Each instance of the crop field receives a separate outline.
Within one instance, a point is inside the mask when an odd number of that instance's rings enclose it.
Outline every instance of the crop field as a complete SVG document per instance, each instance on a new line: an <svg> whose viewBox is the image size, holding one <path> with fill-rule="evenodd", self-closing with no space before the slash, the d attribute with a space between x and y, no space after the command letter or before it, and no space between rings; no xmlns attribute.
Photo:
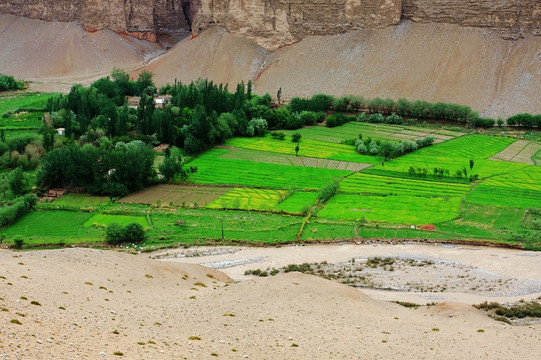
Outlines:
<svg viewBox="0 0 541 360"><path fill-rule="evenodd" d="M316 192L297 192L292 195L283 201L274 209L278 211L282 211L293 214L301 214L314 205L315 205L318 195Z"/></svg>
<svg viewBox="0 0 541 360"><path fill-rule="evenodd" d="M478 204L505 206L515 208L530 208L541 207L541 167L535 166L530 166L522 170L491 178L484 181L477 186L472 193L468 195L467 201Z"/></svg>
<svg viewBox="0 0 541 360"><path fill-rule="evenodd" d="M283 165L287 165L302 166L320 168L343 170L354 171L356 172L368 167L372 164L365 164L357 162L350 162L310 157L271 153L263 151L244 149L237 149L235 148L228 151L219 157L219 158L268 163Z"/></svg>
<svg viewBox="0 0 541 360"><path fill-rule="evenodd" d="M302 139L299 143L299 155L302 156L351 162L356 162L374 164L381 162L381 158L372 156L362 155L356 152L353 146L342 144L337 144L307 139ZM249 149L281 154L296 155L295 150L297 143L293 143L290 138L287 137L283 140L272 139L269 135L263 138L235 138L227 142L226 146L238 148Z"/></svg>
<svg viewBox="0 0 541 360"><path fill-rule="evenodd" d="M67 243L104 241L104 233L103 229L94 227L85 227L84 223L90 219L93 215L92 213L65 211L34 211L21 218L12 225L0 231L10 239L17 235L22 235L27 243L35 245L50 243Z"/></svg>
<svg viewBox="0 0 541 360"><path fill-rule="evenodd" d="M161 201L162 205L167 205L171 204L175 206L205 206L219 198L231 190L231 188L225 187L206 186L198 185L157 185L128 195L120 200L121 203L130 203L154 205Z"/></svg>
<svg viewBox="0 0 541 360"><path fill-rule="evenodd" d="M54 202L37 204L37 209L2 230L10 243L15 235L22 235L27 245L87 243L104 242L104 227L114 222L124 225L134 222L143 225L149 237L142 246L171 246L181 244L249 243L278 244L301 240L306 242L338 239L423 239L488 241L521 244L527 248L540 250L541 231L537 227L540 220L536 212L528 209L541 208L541 167L527 164L525 159L529 156L532 163L541 162L541 149L532 155L536 143L502 137L467 134L439 129L381 124L350 123L334 128L316 126L297 130L301 135L299 156L295 155L295 144L289 137L280 141L271 137L235 138L194 158L188 165L197 167L199 171L189 176L189 183L154 186L112 202L108 197L98 197L81 194L68 194ZM358 137L360 132L366 138L395 141L433 136L442 142L383 163L381 158L357 154L353 146L339 143L344 140ZM335 181L339 183L338 192L325 203L318 202L320 189ZM449 170L441 177L433 174L434 167ZM479 179L470 183L469 174L479 174ZM433 230L421 230L421 225L435 225ZM468 175L457 176L455 171L464 169ZM474 171L470 171L469 159L474 159ZM164 157L158 156L155 164L161 162Z"/></svg>
<svg viewBox="0 0 541 360"><path fill-rule="evenodd" d="M104 196L93 196L86 194L69 193L56 200L46 205L52 205L53 209L55 207L63 208L70 207L81 209L100 207L109 204L110 202L109 198Z"/></svg>
<svg viewBox="0 0 541 360"><path fill-rule="evenodd" d="M145 217L140 216L118 215L96 214L84 222L83 226L88 227L94 226L95 227L105 227L112 223L117 223L123 226L133 223L140 224L143 228L148 229L149 225Z"/></svg>
<svg viewBox="0 0 541 360"><path fill-rule="evenodd" d="M301 217L261 213L257 212L222 210L204 209L180 209L174 214L163 214L157 213L152 216L154 238L159 240L150 240L148 244L184 243L189 244L204 243L208 240L220 240L222 236L222 223L224 238L228 241L235 243L254 243L280 243L294 241L303 219Z"/></svg>
<svg viewBox="0 0 541 360"><path fill-rule="evenodd" d="M270 210L276 207L281 199L285 195L285 191L277 190L257 189L235 188L206 206L209 208L216 209L228 209L251 210Z"/></svg>
<svg viewBox="0 0 541 360"><path fill-rule="evenodd" d="M344 194L338 194L332 198L318 215L323 218L335 219L358 220L364 219L372 221L405 224L431 224L452 219L456 217L459 210L461 199L457 197L441 198L429 198L402 195L398 196L364 196Z"/></svg>
<svg viewBox="0 0 541 360"><path fill-rule="evenodd" d="M220 155L224 154L228 149L211 149L190 163L190 166L196 166L199 170L189 178L193 182L202 184L225 185L232 185L248 187L262 187L274 189L286 189L292 186L302 189L320 189L326 184L339 179L352 173L348 171L295 166L280 165L219 158Z"/></svg>
<svg viewBox="0 0 541 360"><path fill-rule="evenodd" d="M513 143L500 152L496 154L489 159L494 160L507 161L514 162L518 162L528 164L535 164L532 158L537 153L541 151L541 145L530 141L522 140L518 140Z"/></svg>
<svg viewBox="0 0 541 360"><path fill-rule="evenodd" d="M430 175L435 167L442 168L449 170L450 174L443 177L442 181L447 181L450 177L454 178L456 171L466 169L470 175L469 160L473 158L474 162L473 174L478 174L480 178L502 174L521 169L528 166L524 164L499 161L484 160L501 151L514 141L513 139L483 136L484 135L465 135L443 143L434 145L386 162L383 168L379 167L367 169L367 173L379 174L384 175L391 172L393 176L404 177L409 177L408 172L410 167L417 169L425 167Z"/></svg>
<svg viewBox="0 0 541 360"><path fill-rule="evenodd" d="M409 195L431 197L454 196L464 196L470 189L470 184L449 183L411 179L407 179L383 176L361 173L357 173L346 178L340 182L341 192L348 193L390 195Z"/></svg>
<svg viewBox="0 0 541 360"><path fill-rule="evenodd" d="M296 132L301 134L303 138L318 141L338 144L347 139L356 139L361 133L364 139L369 137L374 140L388 141L413 140L431 136L435 139L435 143L446 141L463 134L463 133L440 129L434 129L400 125L378 124L351 122L340 126L334 127L331 132L327 127L319 125L312 126L297 130L289 130L283 132L290 135Z"/></svg>
<svg viewBox="0 0 541 360"><path fill-rule="evenodd" d="M0 96L0 127L6 129L29 128L38 128L41 124L40 120L42 116L43 110L46 106L48 99L55 94L24 92L11 92L1 95ZM24 110L17 114L13 114L5 119L2 115L8 112L14 112L20 110ZM25 110L39 110L37 111L27 111Z"/></svg>

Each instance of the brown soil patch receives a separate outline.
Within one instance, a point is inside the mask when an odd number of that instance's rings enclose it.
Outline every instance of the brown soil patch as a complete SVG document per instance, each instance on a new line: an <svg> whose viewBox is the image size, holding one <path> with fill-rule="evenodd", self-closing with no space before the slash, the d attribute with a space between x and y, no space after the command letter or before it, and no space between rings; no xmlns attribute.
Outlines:
<svg viewBox="0 0 541 360"><path fill-rule="evenodd" d="M159 199L163 207L171 203L176 206L189 206L197 204L197 206L205 206L230 191L232 188L224 187L219 187L192 185L157 185L129 195L121 199L120 202L127 203L152 204L156 204Z"/></svg>

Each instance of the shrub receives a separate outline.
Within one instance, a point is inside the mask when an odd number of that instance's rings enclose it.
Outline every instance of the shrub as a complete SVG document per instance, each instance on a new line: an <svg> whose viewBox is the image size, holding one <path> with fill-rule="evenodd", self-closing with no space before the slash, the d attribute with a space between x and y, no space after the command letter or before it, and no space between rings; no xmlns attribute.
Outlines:
<svg viewBox="0 0 541 360"><path fill-rule="evenodd" d="M283 140L285 137L285 133L281 132L273 132L272 131L271 136L274 139Z"/></svg>
<svg viewBox="0 0 541 360"><path fill-rule="evenodd" d="M337 193L338 193L339 187L339 183L336 181L333 182L328 184L323 187L318 194L318 197L319 201L323 203L326 202Z"/></svg>
<svg viewBox="0 0 541 360"><path fill-rule="evenodd" d="M341 113L336 113L338 114L331 115L327 117L326 126L329 127L335 127L341 125L342 125L348 122L356 119L356 117L349 117Z"/></svg>
<svg viewBox="0 0 541 360"><path fill-rule="evenodd" d="M385 120L384 116L380 113L376 113L371 115L367 118L367 121L370 123L384 123L385 121Z"/></svg>
<svg viewBox="0 0 541 360"><path fill-rule="evenodd" d="M308 111L304 111L300 114L303 125L314 125L316 122L318 118L316 113L314 112Z"/></svg>
<svg viewBox="0 0 541 360"><path fill-rule="evenodd" d="M106 233L106 241L111 244L119 244L123 243L124 239L124 231L121 225L117 223L112 223L107 226L105 233Z"/></svg>
<svg viewBox="0 0 541 360"><path fill-rule="evenodd" d="M12 222L29 212L37 202L37 197L33 194L28 194L23 196L16 199L11 205L7 206L0 207L0 226L4 226Z"/></svg>
<svg viewBox="0 0 541 360"><path fill-rule="evenodd" d="M14 239L14 243L16 248L20 249L22 248L24 243L24 239L22 235L15 235Z"/></svg>
<svg viewBox="0 0 541 360"><path fill-rule="evenodd" d="M402 124L403 120L402 117L396 114L393 114L389 116L385 119L385 122L388 124Z"/></svg>
<svg viewBox="0 0 541 360"><path fill-rule="evenodd" d="M131 223L126 226L123 231L123 238L124 242L138 243L144 241L146 236L145 230L144 229L140 224L136 223Z"/></svg>
<svg viewBox="0 0 541 360"><path fill-rule="evenodd" d="M302 136L302 135L298 133L294 133L293 135L292 133L292 142L300 142L300 140Z"/></svg>

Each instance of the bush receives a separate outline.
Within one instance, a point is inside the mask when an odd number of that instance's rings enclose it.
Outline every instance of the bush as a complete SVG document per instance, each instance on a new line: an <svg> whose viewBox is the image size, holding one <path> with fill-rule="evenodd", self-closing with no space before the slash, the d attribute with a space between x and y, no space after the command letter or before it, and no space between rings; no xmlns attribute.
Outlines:
<svg viewBox="0 0 541 360"><path fill-rule="evenodd" d="M15 247L19 249L22 249L24 243L24 239L22 235L15 235L14 240Z"/></svg>
<svg viewBox="0 0 541 360"><path fill-rule="evenodd" d="M314 112L308 111L304 111L300 114L303 125L314 125L317 121L318 118L316 113Z"/></svg>
<svg viewBox="0 0 541 360"><path fill-rule="evenodd" d="M402 117L396 114L393 114L389 116L384 121L388 124L395 124L399 125L402 124L403 120Z"/></svg>
<svg viewBox="0 0 541 360"><path fill-rule="evenodd" d="M144 241L146 237L145 229L139 224L135 223L128 224L124 229L120 224L116 223L112 223L107 226L106 231L106 241L111 244L116 245L124 243L138 243Z"/></svg>
<svg viewBox="0 0 541 360"><path fill-rule="evenodd" d="M273 132L272 131L271 136L274 139L283 140L285 137L285 133L281 132Z"/></svg>
<svg viewBox="0 0 541 360"><path fill-rule="evenodd" d="M385 121L385 119L383 115L379 113L377 113L370 115L367 119L367 121L370 123L384 123Z"/></svg>
<svg viewBox="0 0 541 360"><path fill-rule="evenodd" d="M321 203L325 203L339 191L339 183L336 181L333 182L328 184L323 187L318 194L318 198Z"/></svg>
<svg viewBox="0 0 541 360"><path fill-rule="evenodd" d="M356 120L356 117L349 117L341 113L336 113L338 114L331 115L327 117L326 126L329 127L334 127L345 124L345 123Z"/></svg>
<svg viewBox="0 0 541 360"><path fill-rule="evenodd" d="M125 227L123 232L124 242L137 243L141 242L145 240L146 234L144 229L140 224L136 223L133 223L129 224Z"/></svg>
<svg viewBox="0 0 541 360"><path fill-rule="evenodd" d="M111 244L120 244L124 242L124 230L120 224L116 223L112 223L107 226L105 233L106 235L106 241Z"/></svg>
<svg viewBox="0 0 541 360"><path fill-rule="evenodd" d="M300 140L302 136L302 135L298 133L294 133L293 135L292 133L292 142L296 142L296 143L300 142Z"/></svg>
<svg viewBox="0 0 541 360"><path fill-rule="evenodd" d="M4 226L11 223L16 220L30 211L37 202L37 197L33 194L28 194L23 196L16 199L11 205L7 206L0 207L0 226Z"/></svg>

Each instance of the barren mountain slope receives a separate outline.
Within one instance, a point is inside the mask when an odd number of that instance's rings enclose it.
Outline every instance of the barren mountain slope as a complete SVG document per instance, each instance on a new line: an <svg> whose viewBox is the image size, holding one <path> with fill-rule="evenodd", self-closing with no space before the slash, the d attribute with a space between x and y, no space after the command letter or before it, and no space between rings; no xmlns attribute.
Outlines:
<svg viewBox="0 0 541 360"><path fill-rule="evenodd" d="M468 105L487 116L499 117L521 112L541 113L541 104L538 100L538 90L541 86L541 37L530 37L515 41L505 40L498 34L485 30L442 24L423 24L403 22L400 26L383 29L359 30L345 34L325 37L308 37L297 43L273 52L266 52L248 40L230 35L220 30L209 30L197 38L179 44L163 58L148 67L160 85L176 77L184 82L203 77L219 82L234 82L254 80L256 93L268 93L274 96L281 86L285 99L295 96L309 96L315 93L328 93L334 95L355 94L371 98L377 96L394 98L422 99L433 102L442 101Z"/></svg>
<svg viewBox="0 0 541 360"><path fill-rule="evenodd" d="M388 359L530 359L539 352L539 325L515 327L492 320L468 305L446 303L416 310L371 299L356 289L315 277L294 273L227 284L228 278L218 271L194 265L174 264L149 260L146 255L137 256L113 252L84 249L66 249L17 253L0 250L0 285L2 289L0 304L0 353L3 359L72 358L99 359L127 358L132 359L211 359L214 354L221 358L277 359L353 358Z"/></svg>
<svg viewBox="0 0 541 360"><path fill-rule="evenodd" d="M227 83L231 85L230 90L234 91L234 86L238 83L252 79L264 68L266 59L270 53L250 40L234 36L222 29L215 28L204 32L199 36L193 39L186 39L177 45L164 56L144 67L154 74L154 80L159 86L168 83L173 83L175 78L185 83L201 78L207 78L218 83Z"/></svg>
<svg viewBox="0 0 541 360"><path fill-rule="evenodd" d="M132 37L120 35L109 30L103 30L92 33L87 33L78 25L74 23L52 22L33 20L7 15L0 15L0 72L14 75L19 78L41 82L46 81L50 84L53 90L69 90L72 84L78 82L88 82L110 73L114 66L127 68L142 65L151 54L158 54L164 50L157 44L138 40Z"/></svg>

